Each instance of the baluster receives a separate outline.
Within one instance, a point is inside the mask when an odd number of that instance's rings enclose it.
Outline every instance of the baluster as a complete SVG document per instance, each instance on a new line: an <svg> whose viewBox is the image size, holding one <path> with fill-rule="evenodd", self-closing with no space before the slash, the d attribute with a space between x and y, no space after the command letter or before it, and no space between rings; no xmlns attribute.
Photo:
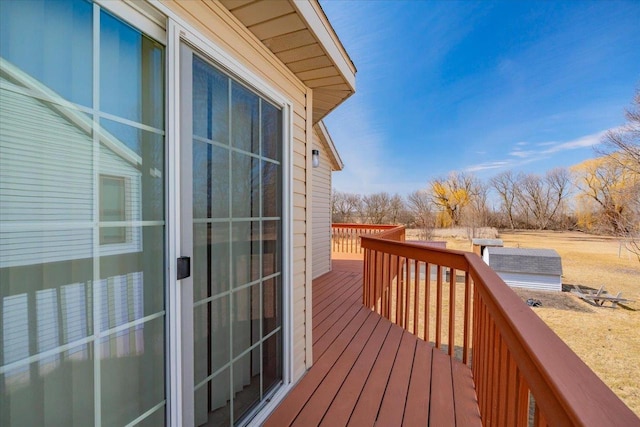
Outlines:
<svg viewBox="0 0 640 427"><path fill-rule="evenodd" d="M498 373L498 425L505 426L507 422L507 400L508 378L508 370L509 368L508 351L506 343L501 337L500 342L500 361Z"/></svg>
<svg viewBox="0 0 640 427"><path fill-rule="evenodd" d="M456 271L453 267L448 270L450 275L449 280L449 325L448 348L448 352L449 356L453 357L455 348L455 305L456 283Z"/></svg>
<svg viewBox="0 0 640 427"><path fill-rule="evenodd" d="M441 348L441 340L442 318L442 275L443 273L441 265L437 265L436 291L436 328L435 335L436 333L435 342L436 348Z"/></svg>
<svg viewBox="0 0 640 427"><path fill-rule="evenodd" d="M419 260L413 260L414 288L414 317L413 334L417 336L419 335L418 323L420 294L419 289L420 289L419 282Z"/></svg>
<svg viewBox="0 0 640 427"><path fill-rule="evenodd" d="M424 313L424 341L429 342L430 316L430 283L431 285L430 276L431 265L425 262L425 280Z"/></svg>
<svg viewBox="0 0 640 427"><path fill-rule="evenodd" d="M470 302L471 293L470 288L471 288L469 271L468 270L465 274L464 308L463 338L463 363L468 365L469 346L470 324L469 326L470 320L471 300Z"/></svg>

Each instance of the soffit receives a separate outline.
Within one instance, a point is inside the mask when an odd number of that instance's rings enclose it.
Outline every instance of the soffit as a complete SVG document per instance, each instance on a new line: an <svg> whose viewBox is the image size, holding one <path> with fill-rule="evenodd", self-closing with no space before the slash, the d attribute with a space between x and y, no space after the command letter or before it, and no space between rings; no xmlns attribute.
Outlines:
<svg viewBox="0 0 640 427"><path fill-rule="evenodd" d="M330 112L355 92L355 67L316 0L305 1L295 0L272 1L260 0L221 0L222 4L241 22L295 74L305 85L313 90L313 124L317 123Z"/></svg>

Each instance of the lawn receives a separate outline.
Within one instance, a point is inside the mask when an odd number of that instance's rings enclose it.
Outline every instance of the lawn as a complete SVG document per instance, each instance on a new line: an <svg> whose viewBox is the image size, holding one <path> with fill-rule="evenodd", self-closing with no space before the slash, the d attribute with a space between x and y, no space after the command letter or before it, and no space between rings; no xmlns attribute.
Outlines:
<svg viewBox="0 0 640 427"><path fill-rule="evenodd" d="M525 299L533 297L542 301L542 307L533 309L572 349L636 414L640 415L640 264L634 256L621 251L617 239L574 232L502 231L499 236L507 247L537 248L553 248L561 255L564 285L576 285L598 289L603 284L609 293L622 292L622 296L636 301L617 308L592 306L568 292L537 292L517 290L518 295ZM437 237L436 240L447 239L449 249L471 250L468 240L451 236Z"/></svg>

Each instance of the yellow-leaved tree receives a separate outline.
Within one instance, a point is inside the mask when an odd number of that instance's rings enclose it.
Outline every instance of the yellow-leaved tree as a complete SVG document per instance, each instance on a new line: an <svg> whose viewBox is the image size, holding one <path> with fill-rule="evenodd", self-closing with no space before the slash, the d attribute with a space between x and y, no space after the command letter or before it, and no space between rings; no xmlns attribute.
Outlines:
<svg viewBox="0 0 640 427"><path fill-rule="evenodd" d="M463 217L463 211L470 203L475 195L476 180L472 175L459 172L452 172L448 177L433 179L430 183L433 203L439 210L437 217L440 224L443 225L459 226Z"/></svg>
<svg viewBox="0 0 640 427"><path fill-rule="evenodd" d="M619 151L596 158L588 160L571 168L575 178L575 183L579 190L577 209L578 222L589 231L604 232L624 238L633 248L638 249L638 237L640 233L640 174L632 165L627 164L633 160ZM634 251L640 259L640 250Z"/></svg>

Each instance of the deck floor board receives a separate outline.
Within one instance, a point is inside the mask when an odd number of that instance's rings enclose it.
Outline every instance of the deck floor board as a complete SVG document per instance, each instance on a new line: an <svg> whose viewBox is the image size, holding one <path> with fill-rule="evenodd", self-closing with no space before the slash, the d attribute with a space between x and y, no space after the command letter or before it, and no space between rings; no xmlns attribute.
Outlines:
<svg viewBox="0 0 640 427"><path fill-rule="evenodd" d="M477 426L481 425L473 381L469 367L453 359L363 306L361 300L362 260L333 260L333 271L313 280L313 366L290 392L265 422L265 426L371 426L375 425L430 426Z"/></svg>

